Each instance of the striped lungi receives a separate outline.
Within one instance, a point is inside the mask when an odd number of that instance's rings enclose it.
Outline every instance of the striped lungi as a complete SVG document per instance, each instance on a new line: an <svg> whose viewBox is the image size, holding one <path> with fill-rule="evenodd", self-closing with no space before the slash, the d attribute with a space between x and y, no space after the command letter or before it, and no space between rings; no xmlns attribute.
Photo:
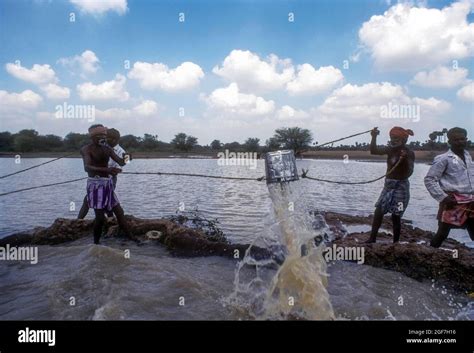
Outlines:
<svg viewBox="0 0 474 353"><path fill-rule="evenodd" d="M87 195L88 207L95 209L102 209L110 211L113 210L111 209L120 203L114 191L113 181L111 177L89 177L87 180Z"/></svg>
<svg viewBox="0 0 474 353"><path fill-rule="evenodd" d="M408 179L401 180L391 179L386 178L385 181L384 187L377 202L376 201L375 207L381 207L383 213L391 213L400 216L402 216L407 207L410 198L410 194L409 189L410 185Z"/></svg>

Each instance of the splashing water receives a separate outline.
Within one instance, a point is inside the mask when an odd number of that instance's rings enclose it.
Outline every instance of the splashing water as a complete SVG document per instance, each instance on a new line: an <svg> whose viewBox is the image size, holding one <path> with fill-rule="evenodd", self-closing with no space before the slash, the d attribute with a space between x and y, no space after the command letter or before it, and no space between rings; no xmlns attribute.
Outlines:
<svg viewBox="0 0 474 353"><path fill-rule="evenodd" d="M325 222L318 222L315 229L306 209L301 192L296 183L269 184L268 187L276 218L267 234L258 238L247 251L243 260L239 263L234 280L234 291L229 298L232 305L255 319L292 319L323 320L334 319L334 314L327 290L327 284L326 263L323 257L324 243L316 246L315 237L321 237L327 229ZM255 248L263 248L271 252L272 256L256 256Z"/></svg>

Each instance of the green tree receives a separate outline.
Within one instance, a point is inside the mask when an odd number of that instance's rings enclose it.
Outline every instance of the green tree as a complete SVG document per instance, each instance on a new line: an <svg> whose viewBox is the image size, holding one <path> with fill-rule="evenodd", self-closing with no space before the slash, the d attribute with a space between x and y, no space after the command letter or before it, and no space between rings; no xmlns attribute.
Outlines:
<svg viewBox="0 0 474 353"><path fill-rule="evenodd" d="M270 151L278 150L282 148L281 144L280 143L275 137L272 137L266 140L266 148Z"/></svg>
<svg viewBox="0 0 474 353"><path fill-rule="evenodd" d="M295 154L298 154L305 150L309 148L312 141L313 140L311 132L307 129L303 129L298 127L292 127L290 128L281 128L276 130L273 137L274 141L284 148L293 150Z"/></svg>
<svg viewBox="0 0 474 353"><path fill-rule="evenodd" d="M49 134L44 136L39 134L38 139L38 148L36 149L43 151L50 151L62 149L60 148L63 147L63 141L61 137L55 135Z"/></svg>
<svg viewBox="0 0 474 353"><path fill-rule="evenodd" d="M140 147L140 138L130 134L129 135L125 135L120 138L120 140L119 144L126 150L136 149Z"/></svg>
<svg viewBox="0 0 474 353"><path fill-rule="evenodd" d="M177 149L181 151L187 152L197 145L198 138L197 140L197 138L193 136L189 136L184 133L179 133L175 135L175 137L171 142L171 144Z"/></svg>
<svg viewBox="0 0 474 353"><path fill-rule="evenodd" d="M159 135L144 134L144 137L141 144L144 150L150 151L155 150L157 150L159 145L158 136Z"/></svg>
<svg viewBox="0 0 474 353"><path fill-rule="evenodd" d="M63 141L63 145L66 150L78 150L83 146L90 142L90 138L88 134L83 134L70 132L70 133L66 135Z"/></svg>
<svg viewBox="0 0 474 353"><path fill-rule="evenodd" d="M24 129L14 135L14 145L15 151L24 152L30 152L35 150L38 146L38 131L31 129Z"/></svg>
<svg viewBox="0 0 474 353"><path fill-rule="evenodd" d="M224 144L223 148L233 152L240 151L244 148L242 146L239 142L235 141L233 142Z"/></svg>
<svg viewBox="0 0 474 353"><path fill-rule="evenodd" d="M249 138L245 141L244 146L245 151L250 152L258 152L260 149L260 139L256 138Z"/></svg>
<svg viewBox="0 0 474 353"><path fill-rule="evenodd" d="M12 151L14 147L14 139L11 133L6 131L4 132L0 132L0 151Z"/></svg>
<svg viewBox="0 0 474 353"><path fill-rule="evenodd" d="M218 140L213 140L210 145L212 150L218 150L222 148L222 143Z"/></svg>

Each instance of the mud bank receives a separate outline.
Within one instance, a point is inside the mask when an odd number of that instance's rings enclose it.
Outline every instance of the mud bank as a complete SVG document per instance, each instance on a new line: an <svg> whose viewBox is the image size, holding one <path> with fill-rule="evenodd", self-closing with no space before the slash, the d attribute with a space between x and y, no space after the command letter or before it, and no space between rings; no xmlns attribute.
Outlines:
<svg viewBox="0 0 474 353"><path fill-rule="evenodd" d="M175 256L221 256L242 259L250 244L231 244L221 237L216 237L214 229L193 229L182 225L178 222L165 219L142 219L131 216L126 216L131 231L138 240L156 242L165 246ZM0 247L5 247L7 243L11 246L34 245L55 245L90 236L92 242L93 220L85 220L57 218L50 227L38 227L26 232L15 233L0 240ZM115 219L106 222L104 237L120 237L119 228ZM258 257L266 258L273 257L271 253L264 249L253 247L251 251Z"/></svg>
<svg viewBox="0 0 474 353"><path fill-rule="evenodd" d="M329 246L335 245L341 247L364 247L364 265L369 265L399 272L418 280L434 280L459 291L474 292L474 250L469 248L455 240L448 238L438 250L428 245L434 233L414 227L407 221L403 221L400 242L393 245L391 234L380 232L376 244L363 244L369 236L369 232L348 232L351 226L369 226L373 218L327 212L323 214L329 227ZM142 241L146 241L164 246L175 256L221 256L236 259L242 259L251 244L231 244L222 236L216 236L215 230L195 229L183 225L175 220L163 219L142 219L131 216L126 216L132 233ZM0 246L45 245L54 245L76 240L85 237L92 237L93 221L57 218L50 227L39 227L30 231L17 233L0 240ZM252 247L251 251L254 258L274 258L279 264L284 259L277 259L267 249ZM118 227L115 220L107 220L105 237L119 237ZM391 223L388 217L383 223L382 228L391 229Z"/></svg>
<svg viewBox="0 0 474 353"><path fill-rule="evenodd" d="M379 232L376 244L363 244L369 238L369 232L347 232L347 226L371 225L372 217L351 216L343 214L327 212L323 213L331 231L333 238L332 243L342 247L364 247L364 264L400 272L407 276L418 280L433 279L454 289L462 291L474 292L474 250L451 238L445 240L440 248L433 248L429 244L434 233L412 226L409 221L402 220L400 242L394 245L392 241L392 235L385 232ZM381 228L392 229L390 218L385 217Z"/></svg>

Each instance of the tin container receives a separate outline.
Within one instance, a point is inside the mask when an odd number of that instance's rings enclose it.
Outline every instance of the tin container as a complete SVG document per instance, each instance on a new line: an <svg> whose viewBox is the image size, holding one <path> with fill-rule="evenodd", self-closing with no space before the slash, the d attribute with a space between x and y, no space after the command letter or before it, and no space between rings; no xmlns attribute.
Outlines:
<svg viewBox="0 0 474 353"><path fill-rule="evenodd" d="M282 151L278 151L270 152L266 153L265 158L265 162L266 180L267 184L276 183L295 181L299 179L296 164L296 160L293 151L289 150L284 150Z"/></svg>

